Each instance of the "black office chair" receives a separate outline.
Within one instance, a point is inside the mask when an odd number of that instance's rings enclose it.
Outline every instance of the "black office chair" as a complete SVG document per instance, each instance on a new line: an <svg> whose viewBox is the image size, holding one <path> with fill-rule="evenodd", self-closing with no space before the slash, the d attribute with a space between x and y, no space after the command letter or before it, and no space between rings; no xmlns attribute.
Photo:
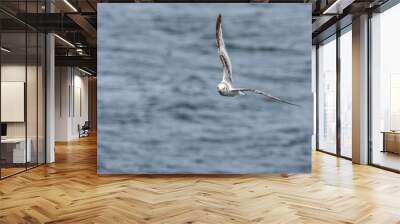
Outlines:
<svg viewBox="0 0 400 224"><path fill-rule="evenodd" d="M80 128L80 125L78 125L79 133L79 138L82 137L87 137L89 135L89 131L90 127L89 121L85 121L84 126L83 124Z"/></svg>

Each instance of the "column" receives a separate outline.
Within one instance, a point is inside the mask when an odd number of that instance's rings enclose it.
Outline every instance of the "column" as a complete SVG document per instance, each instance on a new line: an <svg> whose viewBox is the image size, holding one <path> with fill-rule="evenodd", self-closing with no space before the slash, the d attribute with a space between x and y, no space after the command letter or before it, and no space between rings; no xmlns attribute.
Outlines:
<svg viewBox="0 0 400 224"><path fill-rule="evenodd" d="M352 162L359 164L368 164L368 15L365 14L353 19L352 30L353 30L352 39L352 71L353 75L352 82L352 93L353 97L352 102Z"/></svg>

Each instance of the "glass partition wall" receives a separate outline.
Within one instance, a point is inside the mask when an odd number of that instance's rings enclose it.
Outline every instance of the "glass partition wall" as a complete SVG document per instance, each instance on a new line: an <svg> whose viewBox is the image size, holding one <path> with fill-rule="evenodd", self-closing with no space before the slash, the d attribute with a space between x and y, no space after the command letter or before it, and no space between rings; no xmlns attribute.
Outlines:
<svg viewBox="0 0 400 224"><path fill-rule="evenodd" d="M340 155L348 158L352 158L352 38L351 25L341 31L340 42L339 56L340 72L340 92L339 90L340 98L340 109L339 107L340 115Z"/></svg>
<svg viewBox="0 0 400 224"><path fill-rule="evenodd" d="M0 77L0 109L1 133L0 156L0 179L4 178L37 166L41 164L45 163L45 59L45 35L26 24L16 20L10 15L0 12L0 45L1 49L0 64L1 70ZM18 3L18 7L26 12L38 12L39 8L39 1L30 2L22 1ZM13 29L9 29L8 24L12 21Z"/></svg>
<svg viewBox="0 0 400 224"><path fill-rule="evenodd" d="M318 149L330 153L336 154L336 131L337 133L336 124L336 80L337 76L336 67L336 36L332 36L320 44L317 51L318 57L318 102Z"/></svg>
<svg viewBox="0 0 400 224"><path fill-rule="evenodd" d="M352 157L351 135L352 135L352 52L352 38L351 25L350 25L318 44L317 51L317 96L317 142L317 150L340 156L349 159Z"/></svg>
<svg viewBox="0 0 400 224"><path fill-rule="evenodd" d="M25 105L26 83L26 32L21 32L9 33L1 32L1 45L2 49L1 56L1 76L0 78L1 84L0 88L1 92L1 99L0 113L1 123L1 142L0 146L1 154L1 178L26 170L26 158L30 156L26 149L26 121L25 117L26 113Z"/></svg>
<svg viewBox="0 0 400 224"><path fill-rule="evenodd" d="M369 106L369 125L369 164L394 171L400 172L400 65L399 61L400 43L400 34L398 30L398 21L400 21L400 4L393 4L388 2L375 10L369 20L369 32L368 36L369 42ZM318 86L317 97L317 149L326 152L350 159L352 155L352 36L351 25L335 33L336 37L331 37L317 45L317 73L316 77Z"/></svg>
<svg viewBox="0 0 400 224"><path fill-rule="evenodd" d="M370 101L370 123L370 139L372 143L370 151L370 163L382 167L398 171L400 171L400 65L399 61L400 43L400 34L398 31L398 26L400 19L400 4L398 4L383 12L373 15L371 19L371 68Z"/></svg>

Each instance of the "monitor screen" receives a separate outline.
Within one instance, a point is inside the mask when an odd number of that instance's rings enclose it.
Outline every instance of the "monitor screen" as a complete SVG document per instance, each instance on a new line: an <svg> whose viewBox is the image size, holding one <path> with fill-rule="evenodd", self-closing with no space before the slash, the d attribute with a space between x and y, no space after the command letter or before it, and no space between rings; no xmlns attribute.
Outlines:
<svg viewBox="0 0 400 224"><path fill-rule="evenodd" d="M7 124L5 123L1 123L1 136L7 136Z"/></svg>

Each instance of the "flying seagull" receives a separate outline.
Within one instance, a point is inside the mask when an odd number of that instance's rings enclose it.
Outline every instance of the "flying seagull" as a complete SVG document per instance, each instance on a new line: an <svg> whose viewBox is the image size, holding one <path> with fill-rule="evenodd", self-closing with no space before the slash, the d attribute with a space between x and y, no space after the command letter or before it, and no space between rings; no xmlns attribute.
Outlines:
<svg viewBox="0 0 400 224"><path fill-rule="evenodd" d="M249 92L262 95L268 99L277 102L285 103L291 105L298 106L298 105L288 102L272 95L256 89L246 88L234 88L232 84L232 66L227 52L225 46L222 34L222 26L221 28L222 17L220 13L217 18L216 27L216 43L220 60L223 66L223 77L222 81L218 84L217 88L220 95L225 96L229 96L231 97L241 95L245 95L246 92Z"/></svg>

